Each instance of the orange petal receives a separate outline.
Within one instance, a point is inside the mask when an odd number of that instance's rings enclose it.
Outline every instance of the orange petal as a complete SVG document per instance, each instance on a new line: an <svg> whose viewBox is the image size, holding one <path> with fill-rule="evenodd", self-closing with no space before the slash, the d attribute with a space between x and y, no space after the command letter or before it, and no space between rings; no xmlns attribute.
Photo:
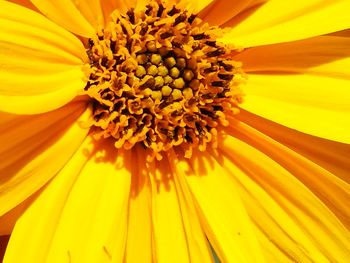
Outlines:
<svg viewBox="0 0 350 263"><path fill-rule="evenodd" d="M37 8L32 4L30 0L9 0L7 1L11 2L21 5L30 9L38 11L37 10Z"/></svg>

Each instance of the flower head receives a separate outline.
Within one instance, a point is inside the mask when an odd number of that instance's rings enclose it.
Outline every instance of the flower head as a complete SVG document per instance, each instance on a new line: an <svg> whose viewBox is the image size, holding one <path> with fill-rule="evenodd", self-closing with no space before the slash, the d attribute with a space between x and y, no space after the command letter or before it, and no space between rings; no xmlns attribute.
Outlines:
<svg viewBox="0 0 350 263"><path fill-rule="evenodd" d="M3 262L214 262L213 250L221 262L347 262L350 257L350 213L348 201L350 196L349 96L350 40L348 12L350 1L286 1L218 0L194 1L181 0L87 1L18 0L0 2L0 235L11 234ZM5 247L7 238L0 238L0 246Z"/></svg>
<svg viewBox="0 0 350 263"><path fill-rule="evenodd" d="M230 57L233 51L216 40L221 31L218 27L210 27L195 15L176 7L173 3L166 3L151 1L142 12L131 9L124 15L117 10L112 14L110 22L90 39L87 52L90 59L89 80L85 88L86 92L93 100L93 120L91 126L98 127L94 132L95 138L115 137L115 148L130 149L139 144L146 148L148 155L148 160L152 161L155 157L161 161L163 153L173 149L178 152L182 150L184 156L190 159L193 149L197 147L204 152L208 143L217 144L218 131L221 125L227 125L226 114L237 112L237 105L243 98L238 86L242 78L241 66Z"/></svg>

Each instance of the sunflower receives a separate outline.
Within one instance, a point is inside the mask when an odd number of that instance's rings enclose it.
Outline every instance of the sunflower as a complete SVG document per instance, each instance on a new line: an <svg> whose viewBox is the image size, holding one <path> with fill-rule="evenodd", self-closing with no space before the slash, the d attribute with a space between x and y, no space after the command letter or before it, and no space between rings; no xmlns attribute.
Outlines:
<svg viewBox="0 0 350 263"><path fill-rule="evenodd" d="M3 262L215 262L216 254L221 262L350 262L350 130L349 100L350 74L350 1L295 0L290 2L275 0L166 0L105 0L59 0L6 1L0 0L0 217L1 251L6 250Z"/></svg>

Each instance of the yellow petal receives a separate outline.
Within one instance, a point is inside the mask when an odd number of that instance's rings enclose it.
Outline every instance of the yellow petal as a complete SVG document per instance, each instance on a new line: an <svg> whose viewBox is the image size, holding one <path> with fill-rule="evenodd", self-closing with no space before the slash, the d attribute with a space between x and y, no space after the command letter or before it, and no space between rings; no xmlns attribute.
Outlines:
<svg viewBox="0 0 350 263"><path fill-rule="evenodd" d="M103 25L104 23L104 17L101 6L102 4L100 0L82 0L78 1L71 1L80 12L91 25L96 29L99 25ZM57 8L57 1L53 1L56 6ZM66 3L62 3L63 6Z"/></svg>
<svg viewBox="0 0 350 263"><path fill-rule="evenodd" d="M83 0L79 1L65 0L31 0L34 5L45 15L53 21L59 25L76 34L88 38L93 36L96 28L94 28L99 22L103 20L102 10L100 6L99 1L95 0Z"/></svg>
<svg viewBox="0 0 350 263"><path fill-rule="evenodd" d="M106 0L101 3L105 19L106 23L107 22L110 20L110 16L113 11L116 10L117 10L122 13L126 14L128 7L127 3L124 2L124 0L115 1L113 0Z"/></svg>
<svg viewBox="0 0 350 263"><path fill-rule="evenodd" d="M128 220L128 230L125 256L124 260L128 263L140 263L138 262L148 263L152 263L152 237L151 196L151 190L150 183L144 161L146 157L143 150L139 148L136 150L132 150L132 158L134 165L130 168L132 175L130 194Z"/></svg>
<svg viewBox="0 0 350 263"><path fill-rule="evenodd" d="M234 179L250 216L255 223L273 244L278 247L291 259L298 262L341 262L350 256L350 238L349 233L332 212L318 197L327 187L318 181L325 179L327 172L287 149L283 150L282 145L278 150L278 145L266 136L261 135L245 125L241 124L231 125L231 132L239 138L229 137L221 148L222 150L221 156L227 156L230 161L226 167L229 172ZM332 186L328 186L327 196L334 195ZM309 188L313 185L310 181L317 184L317 187ZM343 204L339 209L348 209ZM250 146L239 140L244 139Z"/></svg>
<svg viewBox="0 0 350 263"><path fill-rule="evenodd" d="M255 225L254 228L259 241L263 250L263 252L267 262L278 262L289 263L293 263L297 262L292 258L287 256L287 255L291 254L296 258L300 259L300 257L295 256L299 253L301 252L295 252L293 253L290 249L286 249L287 252L284 252L283 248L280 247L277 243L277 242L272 241L268 233L262 229ZM304 257L304 262L306 263L306 257ZM286 241L284 241L285 245Z"/></svg>
<svg viewBox="0 0 350 263"><path fill-rule="evenodd" d="M0 110L20 114L29 114L45 112L55 109L64 105L78 95L83 89L86 83L84 74L82 68L83 62L86 58L85 50L81 42L74 36L56 25L41 15L33 11L6 1L0 1L0 47L1 51L0 58L1 62L0 73Z"/></svg>
<svg viewBox="0 0 350 263"><path fill-rule="evenodd" d="M200 215L201 223L208 238L218 256L222 262L264 262L263 255L252 227L252 223L243 205L242 201L230 176L226 171L222 163L217 161L208 154L202 155L192 157L190 165L183 161L178 162L178 169L184 171L187 175L185 177L196 204L197 210Z"/></svg>
<svg viewBox="0 0 350 263"><path fill-rule="evenodd" d="M273 122L243 110L241 110L239 115L234 116L243 122L265 134L284 145L286 145L293 150L304 156L311 161L316 163L344 181L350 184L350 145L327 140L321 138L308 135L286 127Z"/></svg>
<svg viewBox="0 0 350 263"><path fill-rule="evenodd" d="M214 0L210 2L210 3L207 7L200 11L199 16L200 17L206 22L207 22L211 25L221 25L235 16L250 5L252 1L250 0L238 0L234 1L220 0Z"/></svg>
<svg viewBox="0 0 350 263"><path fill-rule="evenodd" d="M350 94L348 90L350 82L347 79L324 76L314 76L310 74L288 75L280 75L276 74L256 75L250 75L247 84L244 89L246 93L245 101L241 105L241 107L253 113L296 130L316 136L341 142L350 143L350 105L348 102L350 98Z"/></svg>
<svg viewBox="0 0 350 263"><path fill-rule="evenodd" d="M18 114L36 114L50 111L58 108L70 102L73 98L77 96L83 86L83 82L80 80L77 81L76 76L82 71L76 73L73 82L69 82L69 78L67 74L64 75L64 79L67 80L68 78L68 84L65 84L65 87L55 91L49 93L33 95L0 95L0 110L7 112ZM23 91L22 94L26 94Z"/></svg>
<svg viewBox="0 0 350 263"><path fill-rule="evenodd" d="M333 212L344 225L350 229L350 209L346 202L350 197L350 184L323 168L309 160L308 160L285 147L243 124L239 126L237 125L232 126L229 132L233 134L235 130L239 129L241 133L245 132L244 136L249 135L249 143L258 149L270 156L301 181ZM328 149L328 151L336 151L336 149ZM333 162L333 159L328 159L328 162ZM350 149L344 149L345 153Z"/></svg>
<svg viewBox="0 0 350 263"><path fill-rule="evenodd" d="M259 8L242 22L231 29L222 39L223 42L232 44L243 47L249 47L290 41L312 37L342 30L350 27L350 22L347 11L350 9L350 2L346 0L325 1L319 0L309 0L311 1L298 0L287 2L288 1L270 0Z"/></svg>
<svg viewBox="0 0 350 263"><path fill-rule="evenodd" d="M86 140L74 154L70 160L43 190L43 191L18 222L12 236L11 244L7 252L6 260L9 262L20 262L24 260L27 262L46 262L45 260L51 241L56 229L61 214L66 202L71 189L78 176L80 171L89 157L84 150L89 146L90 141ZM21 248L21 253L17 253L19 248ZM35 247L39 243L41 248ZM32 227L37 224L38 227ZM31 247L28 246L30 243Z"/></svg>
<svg viewBox="0 0 350 263"><path fill-rule="evenodd" d="M170 152L169 160L169 164L174 174L174 180L179 200L180 207L189 251L190 263L196 263L214 262L211 250L208 243L199 219L199 216L196 211L196 206L193 198L186 182L185 177L186 175L184 171L178 168L177 161L178 161L174 152ZM196 176L195 174L188 176Z"/></svg>
<svg viewBox="0 0 350 263"><path fill-rule="evenodd" d="M200 263L213 262L210 249L196 213L192 198L185 182L178 176L182 171L176 169L174 163L169 161L171 166L171 170L174 174L173 181L169 190L178 198L172 206L170 202L168 207L164 206L160 212L156 210L155 221L152 226L151 218L151 190L150 179L148 175L149 170L143 161L146 157L142 148L138 148L136 153L132 156L135 165L131 167L133 176L129 206L128 225L128 238L125 262L152 262L152 250L151 239L154 232L156 235L153 239L156 245L154 255L158 262L164 258L164 262L196 262ZM176 217L169 222L176 222L180 227L176 227L175 223L171 223L171 229L165 231L159 218L159 214L168 213L174 208L175 212L178 205L181 214L176 213ZM187 244L188 250L182 248L184 255L173 255L173 253L179 254L178 242L171 244L174 240L179 240L171 237L172 235L180 236L184 235L182 242L184 237ZM165 179L156 182L159 187L167 187L168 183ZM170 246L165 250L162 244L164 241ZM163 161L167 167L168 159ZM184 233L178 230L184 227ZM171 236L165 236L169 231ZM157 195L155 199L162 198ZM159 204L154 209L159 209ZM153 228L153 234L149 231Z"/></svg>
<svg viewBox="0 0 350 263"><path fill-rule="evenodd" d="M195 14L199 13L200 12L205 9L205 8L210 6L214 1L215 0L196 0L192 1L184 0L185 1L180 1L180 3L183 2L188 4L186 5L182 4L184 5L181 6L187 8L185 9Z"/></svg>
<svg viewBox="0 0 350 263"><path fill-rule="evenodd" d="M250 73L245 90L247 94L246 101L242 107L254 113L297 130L317 136L342 142L349 142L349 94L348 89L350 77L350 73L348 69L350 65L350 41L348 37L340 36L322 36L305 40L251 48L236 56L235 59L242 61L246 72ZM277 110L283 108L283 111Z"/></svg>
<svg viewBox="0 0 350 263"><path fill-rule="evenodd" d="M174 177L167 163L163 161L156 164L152 163L149 168L149 175L151 184L152 196L152 224L154 248L154 261L159 263L182 262L190 262L189 254L184 226L183 224L181 210L179 204L179 200L176 187L174 181Z"/></svg>
<svg viewBox="0 0 350 263"><path fill-rule="evenodd" d="M318 75L332 76L337 77L350 79L350 72L348 68L350 64L350 37L345 37L328 35L326 36L320 36L308 39L284 43L256 47L245 50L236 56L234 56L234 59L243 63L244 71L250 73L257 74L270 71L284 73L308 73Z"/></svg>
<svg viewBox="0 0 350 263"><path fill-rule="evenodd" d="M141 4L144 2L140 0L122 0L125 4L127 8L128 9L135 8L137 4Z"/></svg>
<svg viewBox="0 0 350 263"><path fill-rule="evenodd" d="M350 200L350 184L334 175L323 168L299 155L258 132L244 125L239 126L240 132L249 137L249 143L275 160L296 177L305 185L328 207L349 230L350 228L350 208L347 200ZM236 126L232 126L232 131L236 130ZM327 161L332 163L332 158Z"/></svg>
<svg viewBox="0 0 350 263"><path fill-rule="evenodd" d="M7 1L1 1L0 4L1 34L2 38L1 39L4 44L18 44L33 50L42 59L46 56L39 51L46 51L50 54L46 54L49 61L56 60L56 62L75 64L81 62L81 58L87 58L83 51L85 50L78 38L68 32L38 13ZM26 36L30 39L25 39Z"/></svg>
<svg viewBox="0 0 350 263"><path fill-rule="evenodd" d="M0 217L0 236L5 235L10 235L19 217L24 213L27 208L32 202L36 198L37 194L34 194L29 198L24 201L8 212Z"/></svg>
<svg viewBox="0 0 350 263"><path fill-rule="evenodd" d="M127 229L127 211L129 196L131 173L126 167L130 167L130 158L120 153L114 156L111 156L112 151L116 153L112 143L111 147L107 146L97 151L95 158L89 160L79 176L72 189L61 215L56 231L55 235L52 240L49 253L47 258L47 262L62 262L67 259L67 252L73 262L79 260L83 262L109 262L112 260L116 262L122 262L124 257ZM107 159L103 162L103 155L104 151L108 153ZM37 245L40 250L40 242Z"/></svg>
<svg viewBox="0 0 350 263"><path fill-rule="evenodd" d="M130 159L120 153L116 155L115 149L103 145L94 146L89 139L73 157L64 168L47 187L17 224L14 230L4 262L57 262L73 261L84 262L122 262L125 248L127 207L129 198L130 180L130 173L125 167L130 167ZM23 242L27 242L26 246L18 254L18 249L23 246ZM107 158L103 153L109 152ZM110 150L114 150L114 156Z"/></svg>
<svg viewBox="0 0 350 263"><path fill-rule="evenodd" d="M271 0L250 0L248 5L239 12L241 13L239 13L223 24L222 23L221 28L232 28L236 26L242 22L250 16L255 13L256 9L257 10L264 4Z"/></svg>
<svg viewBox="0 0 350 263"><path fill-rule="evenodd" d="M84 114L79 118L85 107L85 103L73 103L63 108L53 112L37 116L13 116L5 118L5 122L1 122L1 136L0 140L1 144L0 159L2 160L0 164L0 215L2 215L16 206L35 192L40 188L58 172L76 150L88 132L88 129L81 127L81 122L86 122L88 117L90 117L90 110L86 110Z"/></svg>

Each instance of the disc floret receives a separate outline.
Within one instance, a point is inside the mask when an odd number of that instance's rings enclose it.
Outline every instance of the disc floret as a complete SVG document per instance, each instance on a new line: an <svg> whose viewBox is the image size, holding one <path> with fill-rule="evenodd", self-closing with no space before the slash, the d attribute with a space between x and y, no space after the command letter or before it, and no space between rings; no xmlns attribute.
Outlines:
<svg viewBox="0 0 350 263"><path fill-rule="evenodd" d="M116 11L112 14L112 21L93 38L89 40L88 54L90 59L90 71L88 84L85 89L87 94L93 98L93 122L95 139L114 137L116 148L130 149L139 143L148 150L150 161L154 158L161 159L163 153L172 148L183 153L186 158L190 158L195 147L204 152L209 143L215 147L220 126L227 125L226 114L235 113L242 96L239 87L242 77L241 65L229 58L232 50L216 41L221 32L217 27L210 27L194 15L179 9L175 6L152 1L143 13L129 10L125 16Z"/></svg>

